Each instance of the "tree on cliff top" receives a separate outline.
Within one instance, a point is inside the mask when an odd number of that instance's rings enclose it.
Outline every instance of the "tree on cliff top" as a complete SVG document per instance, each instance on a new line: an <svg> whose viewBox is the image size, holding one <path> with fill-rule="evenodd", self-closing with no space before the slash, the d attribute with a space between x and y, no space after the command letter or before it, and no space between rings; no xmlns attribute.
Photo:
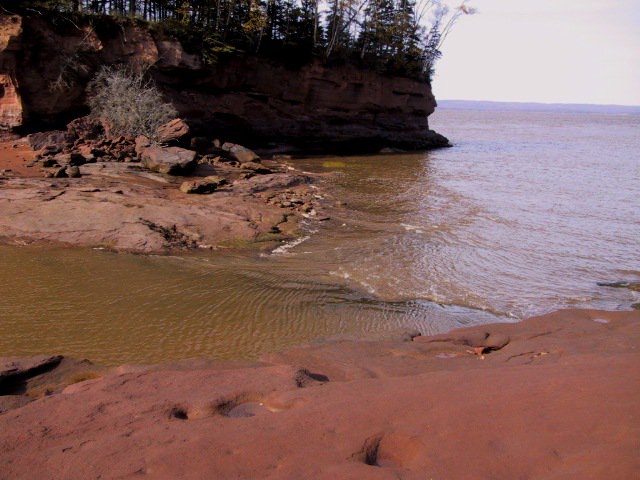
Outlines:
<svg viewBox="0 0 640 480"><path fill-rule="evenodd" d="M303 63L317 56L328 62L351 63L386 73L403 75L430 81L434 72L435 61L441 56L442 44L460 16L476 13L465 0L456 8L447 7L444 0L20 0L0 0L0 4L9 10L21 7L34 9L41 8L76 14L128 16L140 18L155 23L155 34L176 37L195 53L201 54L205 63L214 63L219 55L234 51L241 51L273 57L289 63Z"/></svg>
<svg viewBox="0 0 640 480"><path fill-rule="evenodd" d="M160 93L153 83L145 77L145 71L136 72L127 67L103 67L89 85L89 97L88 102L91 109L91 113L104 127L109 136L135 136L144 135L152 139L156 134L157 128L177 116L177 112L171 104L164 102Z"/></svg>

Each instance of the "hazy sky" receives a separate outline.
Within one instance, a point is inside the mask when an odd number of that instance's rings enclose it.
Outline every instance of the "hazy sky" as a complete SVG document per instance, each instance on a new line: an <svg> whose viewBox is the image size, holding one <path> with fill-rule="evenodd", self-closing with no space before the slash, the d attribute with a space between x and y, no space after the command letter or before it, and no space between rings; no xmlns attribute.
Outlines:
<svg viewBox="0 0 640 480"><path fill-rule="evenodd" d="M437 99L460 99L565 103L584 103L640 105L640 0L475 0L469 4L479 9L477 15L461 17L443 46L443 56L437 66L436 77L432 86Z"/></svg>

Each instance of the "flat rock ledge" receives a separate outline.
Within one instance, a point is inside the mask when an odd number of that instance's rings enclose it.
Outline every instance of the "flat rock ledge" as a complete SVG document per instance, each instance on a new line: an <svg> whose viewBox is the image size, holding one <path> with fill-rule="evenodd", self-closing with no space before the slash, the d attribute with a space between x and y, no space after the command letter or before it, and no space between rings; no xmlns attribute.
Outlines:
<svg viewBox="0 0 640 480"><path fill-rule="evenodd" d="M309 223L322 217L323 200L312 183L313 177L282 161L256 159L243 163L214 155L202 155L195 159L195 152L173 147L155 147L143 149L142 162L105 160L106 156L91 158L92 153L86 153L91 160L79 166L58 163L71 159L71 154L59 154L34 163L35 152L23 141L0 144L0 242L13 245L43 244L90 247L139 253L161 253L187 249L250 248L268 248L301 235L300 222L304 217ZM163 155L172 156L166 169ZM238 152L248 156L248 151L236 146ZM57 163L51 169L45 165L49 161ZM302 199L298 204L290 199Z"/></svg>
<svg viewBox="0 0 640 480"><path fill-rule="evenodd" d="M635 479L639 467L640 399L640 312L565 310L513 324L482 325L428 338L411 331L396 341L341 341L269 355L258 362L219 363L202 360L147 367L126 366L97 371L93 365L80 365L86 371L50 378L68 362L23 381L22 392L0 390L0 399L13 395L15 405L0 414L0 478L131 479L140 477L182 479L222 478L313 479L559 479ZM41 363L24 361L22 371Z"/></svg>

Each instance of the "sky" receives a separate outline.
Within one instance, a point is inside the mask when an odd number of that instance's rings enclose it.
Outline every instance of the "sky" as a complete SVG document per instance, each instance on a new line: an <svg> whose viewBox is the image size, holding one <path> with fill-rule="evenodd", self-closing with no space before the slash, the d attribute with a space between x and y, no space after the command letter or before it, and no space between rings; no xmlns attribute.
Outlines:
<svg viewBox="0 0 640 480"><path fill-rule="evenodd" d="M436 99L456 99L525 102L640 105L640 0L472 0L468 5L476 7L478 11L475 15L461 17L441 49L443 54L437 65L433 88Z"/></svg>

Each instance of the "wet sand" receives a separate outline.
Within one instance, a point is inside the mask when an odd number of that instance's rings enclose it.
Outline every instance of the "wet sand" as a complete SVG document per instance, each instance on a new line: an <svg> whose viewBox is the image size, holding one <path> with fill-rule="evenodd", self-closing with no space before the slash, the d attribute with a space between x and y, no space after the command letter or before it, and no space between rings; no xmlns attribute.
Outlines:
<svg viewBox="0 0 640 480"><path fill-rule="evenodd" d="M27 165L35 159L35 152L29 146L25 139L2 140L0 137L0 171L3 176L17 176L33 178L41 178L43 175L43 169L36 167L28 167Z"/></svg>
<svg viewBox="0 0 640 480"><path fill-rule="evenodd" d="M347 341L297 348L250 363L211 363L204 360L146 367L126 366L104 371L82 364L72 378L92 378L67 386L57 377L48 394L24 406L0 414L0 478L159 478L187 478L494 479L532 478L633 479L640 467L640 410L637 403L640 393L640 312L610 312L587 310L564 310L518 323L477 326L433 337L415 337L409 333L397 341ZM40 395L51 372L13 384L14 399Z"/></svg>

